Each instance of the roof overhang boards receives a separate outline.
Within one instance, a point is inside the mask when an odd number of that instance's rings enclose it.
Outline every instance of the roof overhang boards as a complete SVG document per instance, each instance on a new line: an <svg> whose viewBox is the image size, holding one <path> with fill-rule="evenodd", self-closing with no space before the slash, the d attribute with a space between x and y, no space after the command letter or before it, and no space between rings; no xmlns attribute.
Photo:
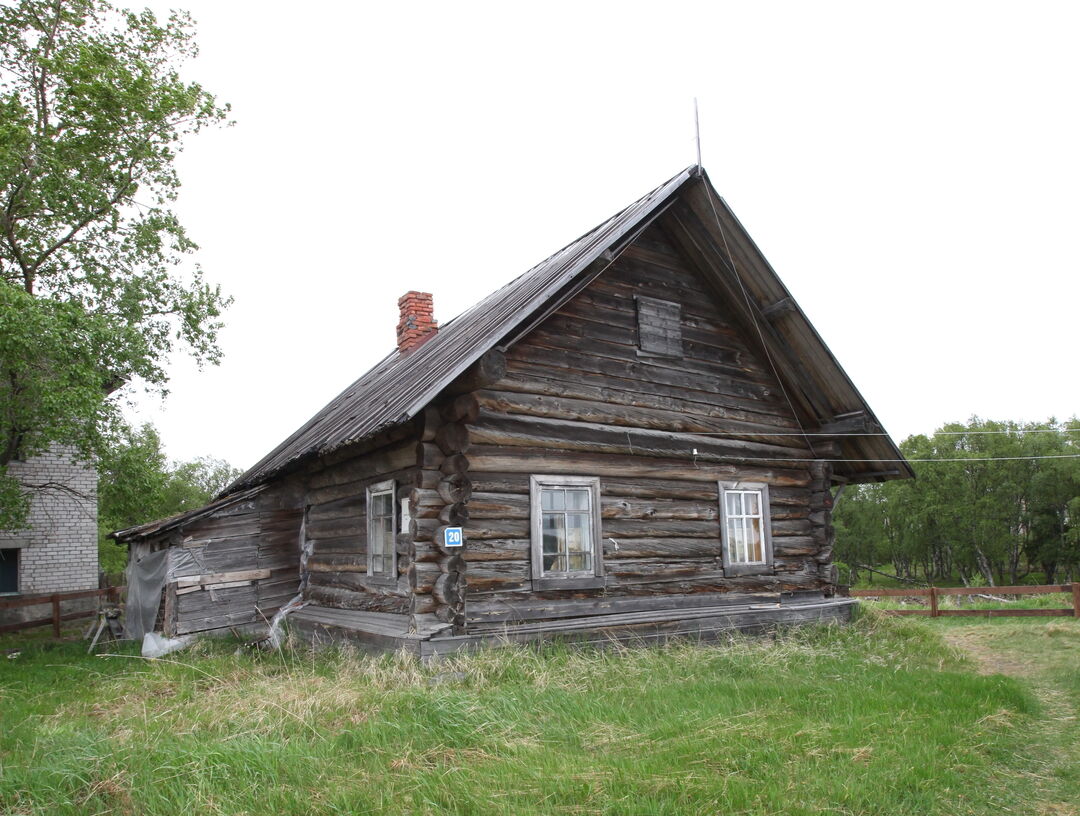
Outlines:
<svg viewBox="0 0 1080 816"><path fill-rule="evenodd" d="M882 429L866 403L734 215L712 189L706 175L683 187L676 202L658 222L660 227L702 275L723 302L730 306L732 318L753 348L771 362L801 425L814 436L810 439L816 456L850 460L835 467L837 474L853 482L909 477L913 474L888 436L851 437L844 434L880 434Z"/></svg>
<svg viewBox="0 0 1080 816"><path fill-rule="evenodd" d="M694 265L722 301L732 309L730 313L747 341L765 358L771 360L803 425L818 426L825 417L831 416L827 400L823 392L807 378L796 351L789 344L766 314L767 308L773 318L781 314L780 305L791 297L778 297L769 303L768 294L760 291L760 285L747 274L745 261L737 258L733 230L725 226L724 235L718 237L716 228L706 226L713 213L701 214L685 199L671 209L660 225L666 234ZM697 197L703 187L699 185L686 198ZM739 269L734 269L728 259L728 247ZM765 310L760 304L764 300L768 302Z"/></svg>

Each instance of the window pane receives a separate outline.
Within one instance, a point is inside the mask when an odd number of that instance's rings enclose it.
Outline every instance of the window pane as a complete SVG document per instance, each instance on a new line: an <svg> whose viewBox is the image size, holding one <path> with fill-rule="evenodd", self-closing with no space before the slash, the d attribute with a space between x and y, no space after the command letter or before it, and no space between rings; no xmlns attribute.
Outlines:
<svg viewBox="0 0 1080 816"><path fill-rule="evenodd" d="M734 492L725 492L726 512L729 516L741 514L741 504L739 494Z"/></svg>
<svg viewBox="0 0 1080 816"><path fill-rule="evenodd" d="M568 514L566 516L567 534L567 550L579 552L591 550L591 538L588 514Z"/></svg>
<svg viewBox="0 0 1080 816"><path fill-rule="evenodd" d="M743 494L744 496L744 505L746 514L751 515L760 515L759 502L760 495L755 492L748 492Z"/></svg>
<svg viewBox="0 0 1080 816"><path fill-rule="evenodd" d="M392 515L392 494L388 492L376 494L372 497L372 502L373 506L372 511L374 516L380 517Z"/></svg>
<svg viewBox="0 0 1080 816"><path fill-rule="evenodd" d="M584 489L565 490L566 504L567 511L588 511L589 507L589 498L588 491Z"/></svg>
<svg viewBox="0 0 1080 816"><path fill-rule="evenodd" d="M749 526L750 546L749 560L756 562L760 562L764 561L762 547L761 520L758 518L747 519Z"/></svg>
<svg viewBox="0 0 1080 816"><path fill-rule="evenodd" d="M740 519L732 518L727 519L728 547L728 554L729 560L733 563L741 563L740 553L742 549L743 531Z"/></svg>
<svg viewBox="0 0 1080 816"><path fill-rule="evenodd" d="M545 554L543 558L544 573L559 572L566 572L566 555Z"/></svg>
<svg viewBox="0 0 1080 816"><path fill-rule="evenodd" d="M543 554L556 554L566 549L565 517L560 513L543 513Z"/></svg>
<svg viewBox="0 0 1080 816"><path fill-rule="evenodd" d="M560 489L554 489L546 488L542 490L541 501L542 509L560 511L565 508L565 502L564 491Z"/></svg>
<svg viewBox="0 0 1080 816"><path fill-rule="evenodd" d="M579 552L577 553L572 553L569 557L569 570L580 572L590 568L589 560L587 554Z"/></svg>

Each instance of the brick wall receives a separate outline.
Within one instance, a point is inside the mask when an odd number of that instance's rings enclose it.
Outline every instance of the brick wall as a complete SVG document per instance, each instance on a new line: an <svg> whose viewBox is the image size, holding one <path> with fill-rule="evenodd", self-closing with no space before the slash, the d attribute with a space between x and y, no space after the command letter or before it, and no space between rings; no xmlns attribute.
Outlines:
<svg viewBox="0 0 1080 816"><path fill-rule="evenodd" d="M9 472L31 490L31 506L28 530L0 532L0 548L19 547L19 591L23 593L69 591L96 588L98 584L97 507L97 474L94 469L76 461L68 450L54 449L48 453L22 462L11 462Z"/></svg>

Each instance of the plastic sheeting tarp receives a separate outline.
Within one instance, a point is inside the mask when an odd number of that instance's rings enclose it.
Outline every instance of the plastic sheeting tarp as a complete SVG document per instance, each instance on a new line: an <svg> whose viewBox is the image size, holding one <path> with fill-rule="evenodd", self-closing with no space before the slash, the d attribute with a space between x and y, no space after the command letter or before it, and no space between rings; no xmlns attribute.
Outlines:
<svg viewBox="0 0 1080 816"><path fill-rule="evenodd" d="M128 567L128 589L125 611L124 633L126 638L141 641L147 633L153 631L161 600L161 596L169 566L169 551L165 549L150 552L149 545L135 544Z"/></svg>
<svg viewBox="0 0 1080 816"><path fill-rule="evenodd" d="M184 648L194 640L190 635L171 639L153 632L149 632L144 635L141 651L143 657L155 659Z"/></svg>

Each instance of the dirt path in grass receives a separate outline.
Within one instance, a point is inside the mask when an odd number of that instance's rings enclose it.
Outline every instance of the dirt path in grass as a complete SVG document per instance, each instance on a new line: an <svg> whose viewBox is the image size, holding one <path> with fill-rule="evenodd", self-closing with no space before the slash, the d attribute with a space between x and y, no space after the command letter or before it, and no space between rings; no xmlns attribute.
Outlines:
<svg viewBox="0 0 1080 816"><path fill-rule="evenodd" d="M1000 636L1000 627L973 626L955 627L944 630L942 634L947 643L973 659L980 674L988 675L999 673L1023 679L1031 677L1037 670L1030 660L1025 659L1007 647L1008 641Z"/></svg>
<svg viewBox="0 0 1080 816"><path fill-rule="evenodd" d="M1034 774L1041 792L1040 801L1031 803L1031 812L1043 816L1080 816L1080 786L1075 781L1080 775L1080 741L1075 737L1080 720L1080 695L1075 678L1080 675L1080 621L1063 623L1023 623L1000 625L981 624L943 627L941 632L947 643L972 658L981 674L1003 674L1017 679L1030 689L1042 705L1042 716L1030 721L1032 756L1040 757L1040 771Z"/></svg>

